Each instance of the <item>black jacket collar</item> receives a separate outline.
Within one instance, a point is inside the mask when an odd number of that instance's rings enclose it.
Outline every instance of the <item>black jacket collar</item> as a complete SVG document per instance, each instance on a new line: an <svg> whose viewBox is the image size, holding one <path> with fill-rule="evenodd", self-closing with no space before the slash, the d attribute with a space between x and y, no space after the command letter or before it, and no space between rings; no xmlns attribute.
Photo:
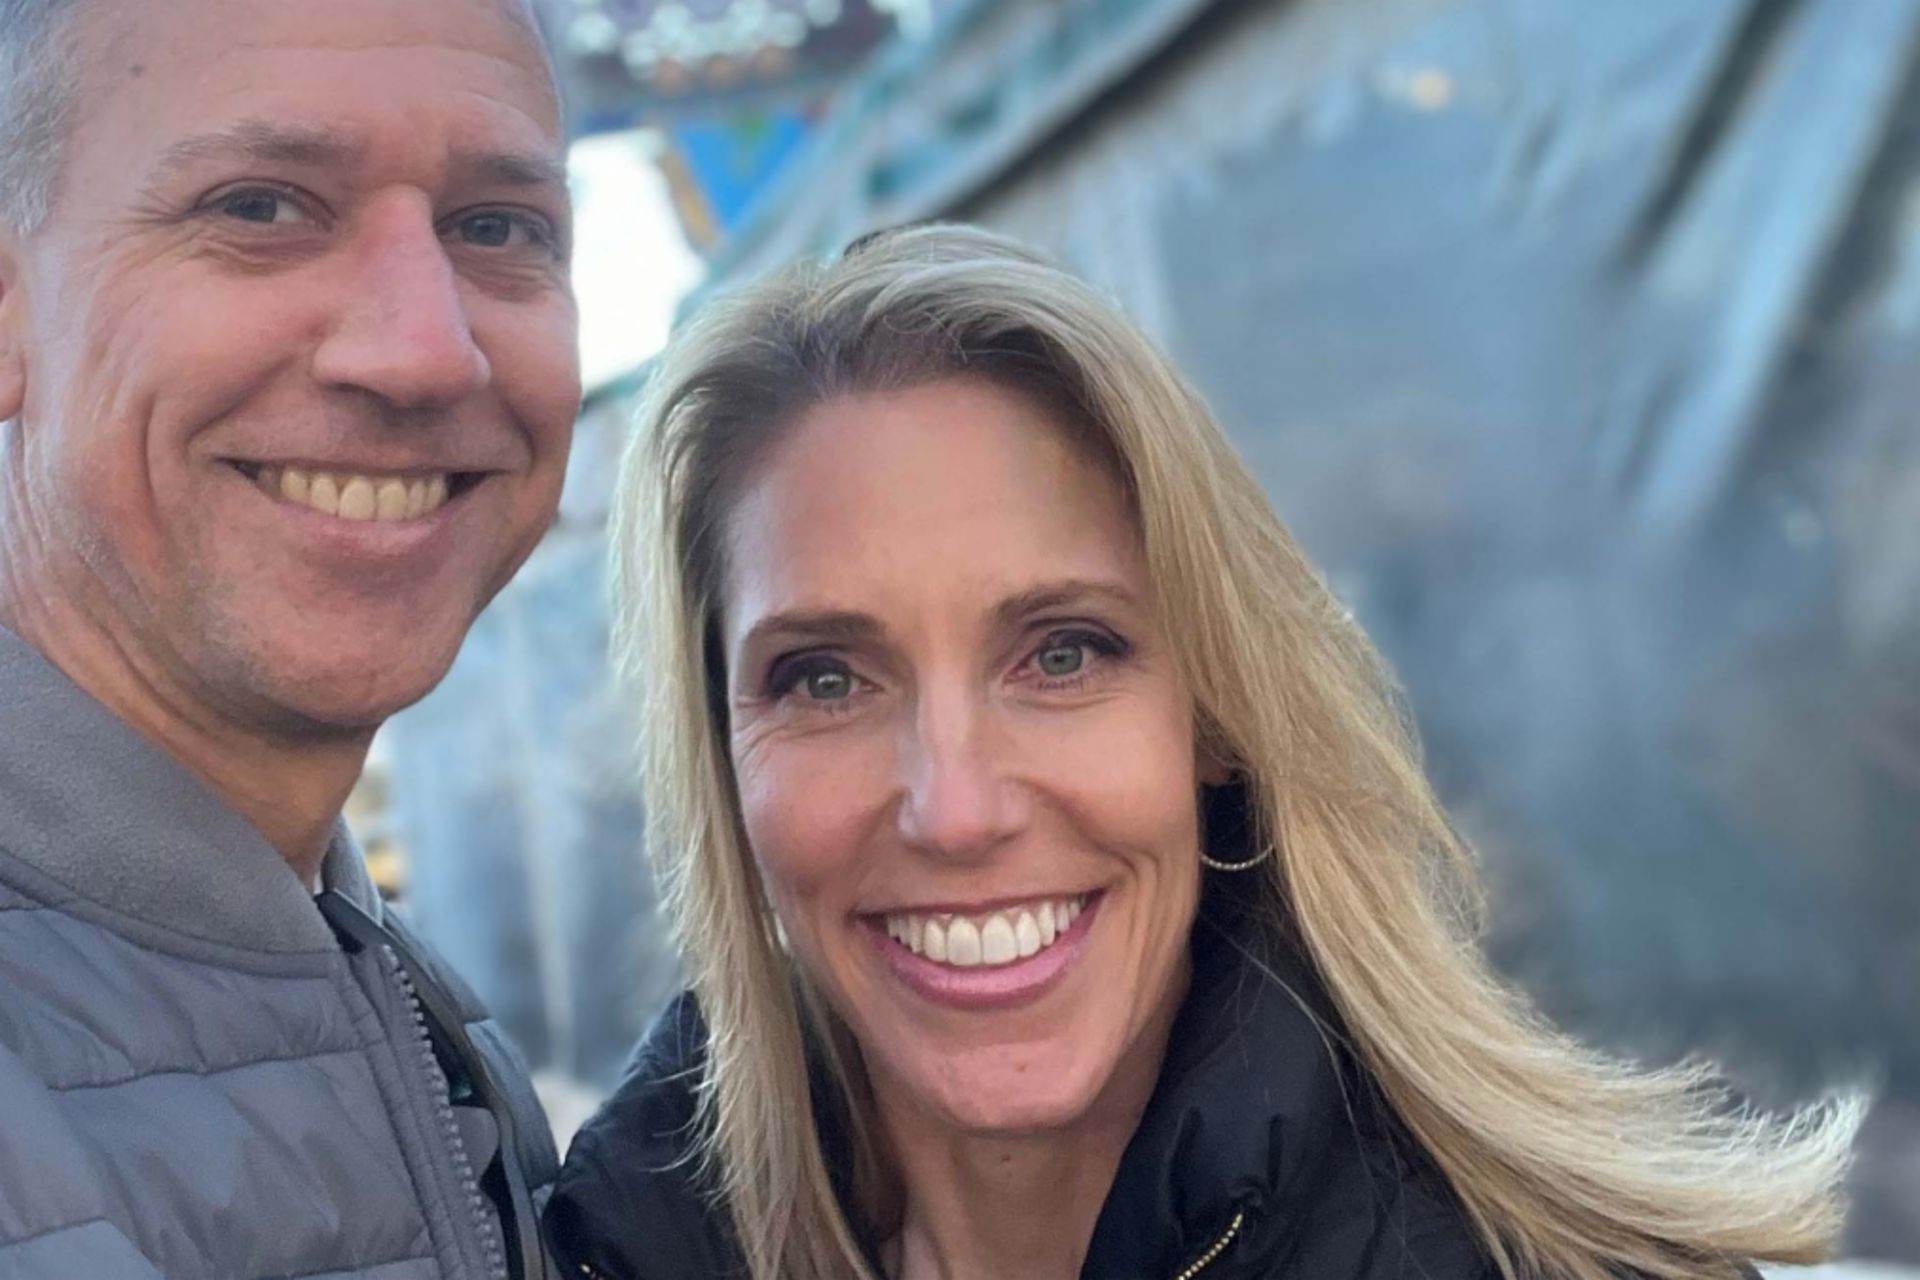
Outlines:
<svg viewBox="0 0 1920 1280"><path fill-rule="evenodd" d="M1241 1223L1195 1280L1251 1280L1282 1276L1313 1280L1476 1280L1491 1274L1477 1243L1443 1184L1400 1130L1327 1028L1334 1024L1303 964L1255 944L1257 934L1215 900L1195 930L1193 985L1174 1026L1159 1085L1125 1154L1095 1230L1082 1280L1173 1280ZM548 1228L563 1259L591 1263L614 1280L660 1280L742 1273L724 1216L694 1180L686 1148L694 1111L692 1085L704 1047L704 1029L691 999L683 995L654 1026L619 1091L575 1139L548 1211ZM829 1131L822 1143L838 1150L843 1135Z"/></svg>
<svg viewBox="0 0 1920 1280"><path fill-rule="evenodd" d="M1195 930L1193 987L1171 1033L1159 1084L1123 1158L1094 1234L1083 1277L1173 1276L1222 1238L1237 1214L1244 1215L1241 1232L1283 1225L1300 1194L1312 1191L1312 1172L1324 1164L1337 1128L1347 1117L1346 1080L1310 983L1297 963L1259 948L1252 932L1215 910L1202 917Z"/></svg>

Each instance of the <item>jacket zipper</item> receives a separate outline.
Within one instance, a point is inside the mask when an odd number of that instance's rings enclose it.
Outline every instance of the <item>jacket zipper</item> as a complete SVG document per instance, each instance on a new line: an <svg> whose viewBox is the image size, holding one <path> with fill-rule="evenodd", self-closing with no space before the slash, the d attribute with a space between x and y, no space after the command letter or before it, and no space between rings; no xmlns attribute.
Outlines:
<svg viewBox="0 0 1920 1280"><path fill-rule="evenodd" d="M489 1276L496 1280L508 1280L505 1250L478 1183L449 1098L450 1086L432 1044L422 1003L415 984L390 944L381 946L384 963L406 997L414 1032L414 1045L431 1084L438 1119L477 1230Z"/></svg>
<svg viewBox="0 0 1920 1280"><path fill-rule="evenodd" d="M1189 1264L1175 1276L1173 1280L1192 1280L1219 1258L1235 1239L1244 1225L1245 1210L1236 1210L1233 1217L1220 1236Z"/></svg>

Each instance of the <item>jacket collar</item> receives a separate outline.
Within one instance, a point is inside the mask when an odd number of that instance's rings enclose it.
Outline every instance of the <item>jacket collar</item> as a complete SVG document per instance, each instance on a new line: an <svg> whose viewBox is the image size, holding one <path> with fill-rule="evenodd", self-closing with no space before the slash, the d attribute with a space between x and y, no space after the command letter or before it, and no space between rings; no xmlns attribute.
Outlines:
<svg viewBox="0 0 1920 1280"><path fill-rule="evenodd" d="M1347 1107L1348 1077L1319 988L1299 961L1260 941L1261 932L1228 905L1211 899L1194 929L1192 986L1170 1035L1159 1083L1127 1149L1095 1229L1082 1276L1173 1276L1222 1236L1238 1211L1267 1231L1282 1229L1314 1191L1315 1171L1325 1163Z"/></svg>
<svg viewBox="0 0 1920 1280"><path fill-rule="evenodd" d="M1236 1254L1256 1236L1260 1255L1277 1258L1308 1239L1331 1211L1345 1237L1366 1237L1375 1227L1369 1192L1356 1190L1355 1116L1366 1111L1359 1074L1337 1042L1326 1003L1305 964L1271 945L1216 887L1193 933L1193 982L1171 1033L1159 1081L1123 1158L1100 1215L1081 1274L1089 1280L1173 1278L1218 1240L1237 1211L1247 1215ZM692 1173L686 1143L696 1121L695 1082L706 1051L706 1028L690 994L683 994L657 1021L609 1104L579 1132L554 1195L549 1221L564 1252L618 1274L695 1275L737 1269L740 1259L725 1215ZM847 1169L846 1134L822 1107L820 1136L831 1170ZM1372 1275L1348 1257L1337 1274Z"/></svg>
<svg viewBox="0 0 1920 1280"><path fill-rule="evenodd" d="M0 627L0 852L0 875L41 900L68 908L78 901L173 935L258 952L294 954L338 949L334 939L298 878L262 835L184 767L93 699L26 642ZM345 824L338 827L322 868L323 881L377 914L379 904Z"/></svg>

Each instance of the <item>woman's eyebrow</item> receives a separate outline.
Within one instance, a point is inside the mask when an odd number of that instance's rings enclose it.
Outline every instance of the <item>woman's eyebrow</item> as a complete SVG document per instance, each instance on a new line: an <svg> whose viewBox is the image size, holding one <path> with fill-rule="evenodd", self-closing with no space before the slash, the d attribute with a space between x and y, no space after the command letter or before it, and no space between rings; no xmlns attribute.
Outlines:
<svg viewBox="0 0 1920 1280"><path fill-rule="evenodd" d="M754 624L742 639L742 649L748 649L763 644L776 636L783 642L799 641L848 644L875 640L882 636L884 629L872 615L842 610L795 610L768 615Z"/></svg>
<svg viewBox="0 0 1920 1280"><path fill-rule="evenodd" d="M872 615L850 610L822 609L796 609L767 615L752 625L741 639L742 650L764 645L776 636L783 644L795 641L851 644L884 639L885 627ZM993 610L995 622L1004 627L1017 626L1038 612L1096 604L1125 608L1137 607L1135 594L1118 581L1091 579L1068 579L1034 586L1002 600Z"/></svg>
<svg viewBox="0 0 1920 1280"><path fill-rule="evenodd" d="M1038 613L1093 604L1132 608L1138 605L1134 593L1119 582L1094 579L1070 579L1035 586L1004 599L994 610L996 621L1003 627L1015 626Z"/></svg>

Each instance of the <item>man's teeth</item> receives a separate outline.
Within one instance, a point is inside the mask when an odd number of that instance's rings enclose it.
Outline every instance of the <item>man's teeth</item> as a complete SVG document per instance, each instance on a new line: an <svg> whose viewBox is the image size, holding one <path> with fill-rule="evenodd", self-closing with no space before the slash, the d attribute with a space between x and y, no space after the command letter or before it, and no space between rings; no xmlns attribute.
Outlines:
<svg viewBox="0 0 1920 1280"><path fill-rule="evenodd" d="M1052 945L1085 908L1085 895L972 916L944 914L891 913L884 918L889 936L915 953L940 963L962 968L1003 965L1027 958Z"/></svg>
<svg viewBox="0 0 1920 1280"><path fill-rule="evenodd" d="M444 505L448 497L448 476L444 473L409 478L309 471L298 468L262 466L255 475L256 483L267 493L327 515L353 521L398 521L422 517Z"/></svg>

